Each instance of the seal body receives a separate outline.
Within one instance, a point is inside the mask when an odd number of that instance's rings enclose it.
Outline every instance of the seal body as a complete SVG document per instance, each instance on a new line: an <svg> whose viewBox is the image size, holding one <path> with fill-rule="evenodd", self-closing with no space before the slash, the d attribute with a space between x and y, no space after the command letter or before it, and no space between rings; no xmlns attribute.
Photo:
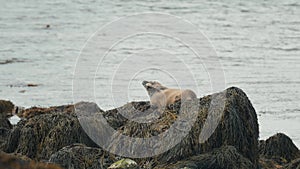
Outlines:
<svg viewBox="0 0 300 169"><path fill-rule="evenodd" d="M159 108L162 108L174 103L179 100L183 101L192 100L197 98L196 94L191 90L187 89L183 90L179 89L174 89L168 88L162 85L158 82L154 81L143 81L143 85L146 89L150 98L150 101L151 105L156 106Z"/></svg>

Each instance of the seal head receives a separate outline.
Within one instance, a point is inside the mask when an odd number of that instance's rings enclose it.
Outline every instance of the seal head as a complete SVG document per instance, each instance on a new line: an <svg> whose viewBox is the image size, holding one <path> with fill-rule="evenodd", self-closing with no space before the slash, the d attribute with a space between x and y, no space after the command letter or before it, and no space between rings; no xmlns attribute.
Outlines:
<svg viewBox="0 0 300 169"><path fill-rule="evenodd" d="M145 88L147 90L148 94L150 97L154 95L152 94L154 94L163 90L167 89L167 87L162 86L159 82L153 81L143 81L142 84Z"/></svg>

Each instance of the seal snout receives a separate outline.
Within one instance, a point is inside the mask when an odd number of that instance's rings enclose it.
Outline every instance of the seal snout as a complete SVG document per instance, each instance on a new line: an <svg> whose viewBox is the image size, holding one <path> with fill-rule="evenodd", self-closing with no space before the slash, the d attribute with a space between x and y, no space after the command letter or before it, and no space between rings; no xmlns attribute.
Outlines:
<svg viewBox="0 0 300 169"><path fill-rule="evenodd" d="M143 80L142 85L146 87L146 85L148 82L149 81L144 81Z"/></svg>

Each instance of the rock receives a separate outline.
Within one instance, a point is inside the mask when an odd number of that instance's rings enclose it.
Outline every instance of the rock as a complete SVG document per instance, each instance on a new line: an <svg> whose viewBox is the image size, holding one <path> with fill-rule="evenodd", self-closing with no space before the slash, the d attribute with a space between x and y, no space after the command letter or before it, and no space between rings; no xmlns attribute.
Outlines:
<svg viewBox="0 0 300 169"><path fill-rule="evenodd" d="M244 157L237 151L235 147L231 146L225 146L220 148L219 148L212 151L208 153L198 155L187 158L179 161L174 164L168 164L156 166L155 169L180 169L184 168L195 169L252 169L256 167L252 164L250 160Z"/></svg>
<svg viewBox="0 0 300 169"><path fill-rule="evenodd" d="M68 109L68 107L61 107L54 110L56 111L42 112L36 113L32 112L36 116L28 116L27 115L28 119L22 119L16 126L12 131L8 139L6 146L5 151L9 153L14 152L20 153L34 159L41 160L48 160L51 154L52 154L64 147L70 145L74 143L82 143L88 146L96 147L97 146L86 134L81 127L81 126L75 113L66 113L62 111ZM88 103L80 103L83 104L90 104Z"/></svg>
<svg viewBox="0 0 300 169"><path fill-rule="evenodd" d="M70 113L68 114L74 113L74 105L64 105L62 106L55 106L47 108L37 107L33 107L19 111L17 115L22 118L29 118L33 117L37 115L43 114L56 113Z"/></svg>
<svg viewBox="0 0 300 169"><path fill-rule="evenodd" d="M94 143L104 142L111 150L118 149L130 152L140 143L118 137L122 134L131 138L148 138L165 133L174 124L180 119L186 118L188 122L192 122L189 129L186 123L177 123L174 131L177 131L164 144L158 145L145 145L149 147L142 147L139 152L133 151L142 155L134 159L139 165L148 168L152 168L161 164L168 164L185 159L206 154L203 158L208 160L215 158L220 160L214 163L216 166L221 165L237 166L257 168L258 164L258 126L256 113L245 93L240 89L232 87L222 92L203 97L199 100L185 103L182 108L180 101L168 107L159 117L153 116L149 102L133 102L109 111L102 111L96 104L83 102L77 104L73 106L60 106L42 109L38 108L28 109L21 113L22 119L12 131L6 145L6 152L17 152L32 158L39 160L47 160L51 157L51 161L55 161L63 166L70 165L63 162L73 159L80 160L70 156L84 157L90 149L77 147L64 147L77 143L82 143L91 148L95 157L97 157L101 154L106 154L103 158L108 161L103 163L95 163L96 166L109 164L111 155L102 152ZM108 138L105 128L98 124L100 120L107 122L107 124L117 131L117 135ZM148 152L144 152L149 148L155 152L159 152L167 146L169 150L161 154L149 157L140 157ZM152 122L146 123L140 123L126 118L120 112L125 113L131 118L139 120L145 117ZM177 136L177 133L186 132L186 135L180 140L178 144L173 142ZM87 159L83 165L94 167L95 158L91 158L91 165ZM195 118L190 114L195 109L189 109L193 105L198 105ZM211 154L207 154L217 148L222 148ZM133 149L124 150L127 145ZM59 157L66 160L60 162ZM236 148L229 147L223 148L230 145ZM74 113L74 107L76 107L76 113ZM87 132L91 138L87 137ZM234 160L229 163L229 159ZM220 152L227 152L223 154Z"/></svg>
<svg viewBox="0 0 300 169"><path fill-rule="evenodd" d="M0 169L61 169L61 168L53 164L43 163L38 163L33 161L25 156L20 155L16 154L7 154L3 152L0 152Z"/></svg>
<svg viewBox="0 0 300 169"><path fill-rule="evenodd" d="M109 167L107 168L110 169L139 169L139 167L136 162L130 159L122 159L114 163Z"/></svg>
<svg viewBox="0 0 300 169"><path fill-rule="evenodd" d="M282 133L277 133L276 135L272 136L265 141L260 141L259 148L259 153L261 157L268 159L272 159L276 161L281 164L287 163L294 159L299 158L300 158L300 152L299 150L292 141L289 137Z"/></svg>
<svg viewBox="0 0 300 169"><path fill-rule="evenodd" d="M12 128L12 126L8 119L8 117L10 117L11 116L14 109L14 104L12 102L4 100L0 100L0 150L2 150L4 149L4 145L6 142L8 134L9 136L10 131Z"/></svg>
<svg viewBox="0 0 300 169"><path fill-rule="evenodd" d="M282 169L284 163L285 164L288 161L284 161L284 159L279 159L281 158L277 159L273 158L274 159L268 159L261 157L259 160L259 164L260 168L265 169Z"/></svg>
<svg viewBox="0 0 300 169"><path fill-rule="evenodd" d="M17 63L24 62L27 60L24 60L16 58L12 58L10 59L4 60L0 60L0 65L2 64L6 64Z"/></svg>
<svg viewBox="0 0 300 169"><path fill-rule="evenodd" d="M0 128L0 150L4 151L3 150L5 149L5 144L6 146L7 139L10 133L10 129L2 128Z"/></svg>
<svg viewBox="0 0 300 169"><path fill-rule="evenodd" d="M282 168L287 169L300 169L300 158L299 158L297 159L296 159L292 161L288 164L287 164Z"/></svg>
<svg viewBox="0 0 300 169"><path fill-rule="evenodd" d="M30 83L29 84L28 82L27 87L35 87L40 86L38 84Z"/></svg>
<svg viewBox="0 0 300 169"><path fill-rule="evenodd" d="M195 155L209 152L216 148L226 145L233 145L243 157L248 158L253 165L257 168L258 164L258 123L256 113L251 103L245 93L240 89L233 87L222 92L207 96L204 97L199 100L199 110L195 122L192 127L187 136L182 139L180 143L175 146L168 151L159 155L149 158L135 159L140 164L149 163L153 166L160 164L171 163ZM127 120L119 114L118 110L128 111L128 114L132 114L132 110L138 111L136 110L145 111L150 105L146 102L133 102L119 108L103 113L109 124L116 130L117 130L124 135L132 137L147 138L158 135L166 131L177 119L180 109L180 101L171 106L155 121L151 123L139 123ZM210 128L211 126L205 126L205 122L207 119L209 110L211 103L215 109L211 112L211 116L219 116L220 120L214 132L207 140L198 139L210 134L208 133L201 134L203 127ZM122 149L121 145L131 145L133 150L137 143L116 137L111 143L112 147ZM169 146L172 141L171 139L170 141L160 147L153 147L153 151L158 151L162 148ZM214 106L221 102L224 101L224 107ZM212 98L215 98L212 103Z"/></svg>
<svg viewBox="0 0 300 169"><path fill-rule="evenodd" d="M64 168L69 169L67 168L78 169L93 169L106 168L116 160L101 149L97 148L88 147L82 144L75 144L73 145L67 146L63 148L51 155L49 162L57 164Z"/></svg>
<svg viewBox="0 0 300 169"><path fill-rule="evenodd" d="M14 109L14 105L11 101L1 100L0 101L0 119L3 118L7 119L5 118L12 116L13 111ZM0 124L2 124L1 122Z"/></svg>

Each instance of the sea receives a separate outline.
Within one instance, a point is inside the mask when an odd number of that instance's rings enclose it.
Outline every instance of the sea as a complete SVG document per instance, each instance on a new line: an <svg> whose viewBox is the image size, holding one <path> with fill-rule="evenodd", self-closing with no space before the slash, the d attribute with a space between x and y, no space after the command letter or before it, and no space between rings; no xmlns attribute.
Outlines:
<svg viewBox="0 0 300 169"><path fill-rule="evenodd" d="M1 0L0 12L0 99L10 100L16 105L25 107L38 106L44 107L69 104L82 100L94 101L104 110L112 109L132 101L149 100L147 93L142 85L142 80L156 80L169 87L191 88L200 97L234 86L241 88L247 95L257 112L259 123L260 139L265 139L279 132L287 134L299 148L300 145L300 0L288 0L284 1L274 0L231 1L211 0L149 0L137 1L127 0L101 1L91 0L61 0L43 1L29 0L21 1L15 0L5 1ZM197 50L202 51L201 56L197 55ZM194 49L199 45L201 49Z"/></svg>

